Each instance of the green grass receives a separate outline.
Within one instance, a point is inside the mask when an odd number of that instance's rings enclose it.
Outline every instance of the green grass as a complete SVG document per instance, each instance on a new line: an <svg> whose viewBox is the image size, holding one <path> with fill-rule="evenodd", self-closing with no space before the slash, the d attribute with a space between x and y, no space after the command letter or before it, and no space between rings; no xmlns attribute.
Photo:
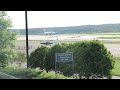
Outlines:
<svg viewBox="0 0 120 90"><path fill-rule="evenodd" d="M116 41L104 40L98 40L100 41L104 44L120 44L120 41ZM62 40L58 42L63 43L71 43L80 42L78 41L72 41L66 40ZM82 40L81 39L81 41L82 41Z"/></svg>
<svg viewBox="0 0 120 90"><path fill-rule="evenodd" d="M105 35L120 35L120 32L114 32L116 33L113 32L111 33L98 33L96 34Z"/></svg>
<svg viewBox="0 0 120 90"><path fill-rule="evenodd" d="M113 71L112 69L112 74L115 75L120 76L120 58L119 58L115 60L115 65Z"/></svg>
<svg viewBox="0 0 120 90"><path fill-rule="evenodd" d="M120 41L116 41L104 40L99 40L104 44L120 44Z"/></svg>
<svg viewBox="0 0 120 90"><path fill-rule="evenodd" d="M99 34L94 34L96 37L96 35L101 36L97 38L106 39L120 39L120 33L101 33Z"/></svg>
<svg viewBox="0 0 120 90"><path fill-rule="evenodd" d="M99 37L97 38L106 39L120 39L120 35L118 38L118 36L114 37L116 36L112 37L111 35L111 37L109 36L107 37Z"/></svg>

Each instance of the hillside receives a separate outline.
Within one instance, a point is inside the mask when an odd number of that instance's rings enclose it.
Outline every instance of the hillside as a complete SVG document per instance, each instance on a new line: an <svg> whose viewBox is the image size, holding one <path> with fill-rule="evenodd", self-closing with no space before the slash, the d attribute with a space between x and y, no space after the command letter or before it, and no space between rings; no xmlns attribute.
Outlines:
<svg viewBox="0 0 120 90"><path fill-rule="evenodd" d="M53 31L58 33L56 34L66 34L81 33L98 33L113 32L120 32L120 24L103 24L101 25L86 25L78 26L64 27L55 27L45 28L45 30L48 31ZM38 35L43 34L43 30L44 28L30 28L29 31L29 35ZM12 31L18 32L20 35L25 35L25 29L12 29Z"/></svg>

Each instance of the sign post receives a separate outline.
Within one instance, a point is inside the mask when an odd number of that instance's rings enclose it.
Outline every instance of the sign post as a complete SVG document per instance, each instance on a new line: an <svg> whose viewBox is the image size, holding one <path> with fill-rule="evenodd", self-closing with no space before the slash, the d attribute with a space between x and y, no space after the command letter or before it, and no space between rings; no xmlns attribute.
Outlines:
<svg viewBox="0 0 120 90"><path fill-rule="evenodd" d="M55 56L55 73L57 69L56 68L56 63L59 62L72 62L72 67L73 75L74 77L74 67L73 56L73 52L70 52L66 53L56 53Z"/></svg>

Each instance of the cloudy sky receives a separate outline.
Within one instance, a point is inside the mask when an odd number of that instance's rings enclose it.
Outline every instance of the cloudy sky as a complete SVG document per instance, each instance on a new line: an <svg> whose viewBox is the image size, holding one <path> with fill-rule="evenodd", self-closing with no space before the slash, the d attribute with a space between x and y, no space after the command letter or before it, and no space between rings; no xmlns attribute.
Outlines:
<svg viewBox="0 0 120 90"><path fill-rule="evenodd" d="M31 28L49 27L57 27L72 26L89 25L97 25L101 24L120 23L120 11L28 11L28 27ZM23 11L7 11L8 14L11 18L13 23L13 27L11 28L18 28L16 29L25 28L25 12Z"/></svg>

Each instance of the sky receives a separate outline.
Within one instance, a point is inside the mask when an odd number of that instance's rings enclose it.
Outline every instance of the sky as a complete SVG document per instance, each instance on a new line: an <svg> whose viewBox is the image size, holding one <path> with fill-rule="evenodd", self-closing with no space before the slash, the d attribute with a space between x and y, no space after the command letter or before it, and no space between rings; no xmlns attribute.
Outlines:
<svg viewBox="0 0 120 90"><path fill-rule="evenodd" d="M72 26L89 25L94 25L105 24L109 24L120 23L120 11L28 11L28 27L31 28L38 28L55 27L61 27ZM11 18L13 23L13 27L11 28L17 29L21 29L25 28L25 11L7 11L7 13L10 17Z"/></svg>

